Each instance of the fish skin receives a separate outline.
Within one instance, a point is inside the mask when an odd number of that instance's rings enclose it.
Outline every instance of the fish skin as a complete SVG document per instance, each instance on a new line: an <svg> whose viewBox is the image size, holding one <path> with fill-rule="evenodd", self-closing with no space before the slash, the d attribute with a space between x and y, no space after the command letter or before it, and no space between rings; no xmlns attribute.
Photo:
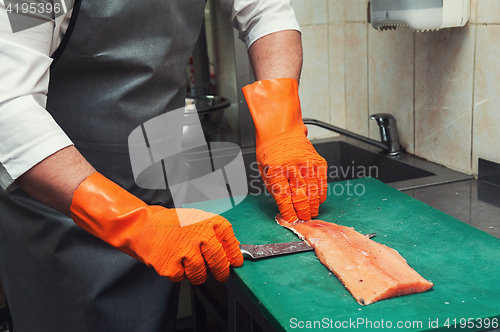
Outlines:
<svg viewBox="0 0 500 332"><path fill-rule="evenodd" d="M278 215L275 220L282 226L290 229L313 247L318 258L344 285L360 305L367 305L381 300L399 296L423 292L433 287L433 283L425 279L408 265L406 261L396 250L374 241L351 228L320 220L298 221L291 223L286 222Z"/></svg>

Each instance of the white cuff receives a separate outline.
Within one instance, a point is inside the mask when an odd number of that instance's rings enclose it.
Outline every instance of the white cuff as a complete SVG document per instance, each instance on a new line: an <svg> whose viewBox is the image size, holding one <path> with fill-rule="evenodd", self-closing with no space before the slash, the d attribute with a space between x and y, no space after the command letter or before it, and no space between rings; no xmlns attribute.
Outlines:
<svg viewBox="0 0 500 332"><path fill-rule="evenodd" d="M63 148L73 144L48 112L34 100L33 96L27 95L5 103L0 108L0 114L2 114L2 122L0 128L0 165L0 186L5 189L12 185L16 179L42 160Z"/></svg>

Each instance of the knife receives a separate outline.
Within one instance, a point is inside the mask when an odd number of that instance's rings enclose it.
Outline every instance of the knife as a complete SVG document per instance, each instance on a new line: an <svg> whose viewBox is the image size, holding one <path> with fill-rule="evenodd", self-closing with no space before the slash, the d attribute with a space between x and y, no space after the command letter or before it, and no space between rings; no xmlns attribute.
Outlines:
<svg viewBox="0 0 500 332"><path fill-rule="evenodd" d="M313 250L314 248L304 241L294 241L296 242L278 243L258 245L250 245L244 244L240 245L240 250L244 256L249 257L253 259L257 259L280 255L288 254L307 251Z"/></svg>
<svg viewBox="0 0 500 332"><path fill-rule="evenodd" d="M278 243L258 245L241 244L240 249L244 257L249 257L253 259L257 259L275 256L295 253L309 251L314 250L314 248L304 241L296 241L294 242ZM376 233L365 234L370 239L374 237Z"/></svg>

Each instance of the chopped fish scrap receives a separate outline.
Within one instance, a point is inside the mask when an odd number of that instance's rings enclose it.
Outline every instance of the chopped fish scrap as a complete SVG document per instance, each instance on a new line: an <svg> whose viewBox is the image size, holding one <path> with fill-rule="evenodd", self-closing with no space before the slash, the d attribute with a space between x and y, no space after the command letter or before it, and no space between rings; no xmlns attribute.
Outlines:
<svg viewBox="0 0 500 332"><path fill-rule="evenodd" d="M367 305L377 301L394 297L416 293L424 292L432 288L433 284L424 278L408 265L405 259L395 250L372 240L351 228L320 220L298 221L294 223L285 222L279 214L275 220L282 226L290 229L300 237L314 247L316 255L323 264L336 275L360 305Z"/></svg>

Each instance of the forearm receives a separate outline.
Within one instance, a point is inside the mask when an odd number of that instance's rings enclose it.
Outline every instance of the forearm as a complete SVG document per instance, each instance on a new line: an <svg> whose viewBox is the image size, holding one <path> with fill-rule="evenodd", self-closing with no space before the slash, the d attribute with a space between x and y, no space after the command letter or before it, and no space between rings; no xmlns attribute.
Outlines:
<svg viewBox="0 0 500 332"><path fill-rule="evenodd" d="M262 80L278 78L292 78L299 81L302 67L303 54L302 52L301 33L296 30L283 30L262 37L255 41L250 47L248 52L250 60L256 80Z"/></svg>
<svg viewBox="0 0 500 332"><path fill-rule="evenodd" d="M31 196L50 207L68 216L71 216L70 209L73 193L84 180L90 175L96 171L83 157L74 146L69 146L49 156L37 164L17 179L15 183Z"/></svg>
<svg viewBox="0 0 500 332"><path fill-rule="evenodd" d="M243 87L243 92L255 125L256 139L256 152L259 169L269 191L277 203L281 216L290 222L298 220L308 220L319 215L319 205L325 201L327 193L326 170L326 162L316 151L307 137L307 129L302 120L298 86L302 64L302 50L300 33L295 30L284 30L260 38L251 45L249 53L257 82ZM306 166L307 172L294 172ZM287 168L287 172L282 172L283 168Z"/></svg>

